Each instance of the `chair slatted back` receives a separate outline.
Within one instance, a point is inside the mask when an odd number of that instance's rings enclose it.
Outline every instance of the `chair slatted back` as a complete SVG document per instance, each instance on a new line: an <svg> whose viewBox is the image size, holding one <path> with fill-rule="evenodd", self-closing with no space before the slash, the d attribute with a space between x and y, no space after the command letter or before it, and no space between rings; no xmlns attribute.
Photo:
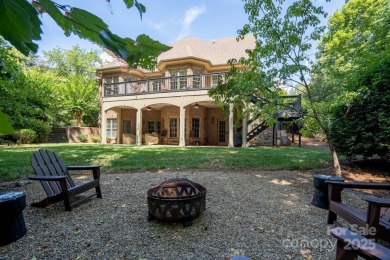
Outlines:
<svg viewBox="0 0 390 260"><path fill-rule="evenodd" d="M73 181L69 175L66 167L60 157L55 153L49 150L41 149L35 152L34 152L30 160L35 173L38 176L67 176L67 183L68 187L74 187L75 185ZM43 187L48 196L59 194L61 191L61 187L59 182L47 181L40 181Z"/></svg>

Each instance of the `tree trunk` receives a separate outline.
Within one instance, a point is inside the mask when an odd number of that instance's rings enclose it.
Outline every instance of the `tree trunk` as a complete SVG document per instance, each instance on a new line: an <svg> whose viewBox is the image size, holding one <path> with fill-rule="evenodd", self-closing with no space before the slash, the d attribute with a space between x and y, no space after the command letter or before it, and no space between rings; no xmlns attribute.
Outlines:
<svg viewBox="0 0 390 260"><path fill-rule="evenodd" d="M328 143L332 157L333 165L336 177L337 176L341 176L341 169L339 161L335 147L333 142L331 138L328 137L328 133L327 136Z"/></svg>

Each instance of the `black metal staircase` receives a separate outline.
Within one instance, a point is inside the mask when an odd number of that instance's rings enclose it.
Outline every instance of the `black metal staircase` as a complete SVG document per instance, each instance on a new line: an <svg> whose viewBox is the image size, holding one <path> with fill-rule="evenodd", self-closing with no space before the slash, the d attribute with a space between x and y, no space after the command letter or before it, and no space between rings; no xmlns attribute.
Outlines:
<svg viewBox="0 0 390 260"><path fill-rule="evenodd" d="M291 96L285 96L279 97L283 100L279 103L274 101L275 106L280 107L278 111L275 115L276 120L281 121L287 120L288 121L292 121L302 117L301 108L301 95L293 95ZM261 133L268 128L266 121L262 121L262 122L250 131L247 135L247 142L248 142L257 136ZM250 101L254 104L257 104L260 108L267 104L272 103L265 99L260 97L252 96ZM247 121L249 126L252 123L257 120L257 116ZM237 128L237 131L240 132L242 131L242 126Z"/></svg>

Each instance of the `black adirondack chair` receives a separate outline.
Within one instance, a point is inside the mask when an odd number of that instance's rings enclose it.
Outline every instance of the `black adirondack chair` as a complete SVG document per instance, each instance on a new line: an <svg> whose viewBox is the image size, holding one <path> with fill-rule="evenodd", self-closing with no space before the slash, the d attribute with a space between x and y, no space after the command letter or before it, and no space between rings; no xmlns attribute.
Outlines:
<svg viewBox="0 0 390 260"><path fill-rule="evenodd" d="M40 181L48 197L39 202L33 203L30 206L40 207L44 207L64 200L65 210L70 211L76 205L96 195L98 198L102 198L100 183L100 166L66 166L58 155L50 150L40 149L31 155L31 164L36 175L28 177L31 180L36 180ZM93 180L82 184L76 185L69 174L69 170L90 170L93 174ZM74 200L75 196L85 192L94 188L95 188L95 193L78 200Z"/></svg>

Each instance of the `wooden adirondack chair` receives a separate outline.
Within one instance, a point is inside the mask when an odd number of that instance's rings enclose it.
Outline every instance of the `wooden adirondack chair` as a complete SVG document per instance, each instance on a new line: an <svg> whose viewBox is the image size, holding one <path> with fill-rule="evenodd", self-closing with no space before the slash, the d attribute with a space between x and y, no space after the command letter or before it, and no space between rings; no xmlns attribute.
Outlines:
<svg viewBox="0 0 390 260"><path fill-rule="evenodd" d="M368 207L367 212L361 212L343 203L341 199L341 193L344 188L357 189L367 189L390 190L390 184L353 182L344 182L326 181L328 184L329 208L328 219L328 224L333 224L339 227L342 225L337 220L338 216L346 221L350 224L355 225L356 230L363 230L367 231L365 236L369 238L380 239L390 242L390 216L389 212L385 213L384 209L388 210L390 207L390 199L374 198L370 197L364 198L368 203ZM375 234L368 234L373 233Z"/></svg>
<svg viewBox="0 0 390 260"><path fill-rule="evenodd" d="M71 212L72 207L80 203L93 196L97 195L98 198L102 198L100 186L100 166L66 166L58 155L50 150L40 149L31 155L31 164L36 175L28 177L31 180L36 180L40 181L48 197L39 202L31 204L31 206L44 207L64 200L65 209ZM75 184L68 172L71 170L90 170L93 174L93 180L79 185ZM75 196L85 192L94 188L96 192L92 194L74 202L72 201Z"/></svg>
<svg viewBox="0 0 390 260"><path fill-rule="evenodd" d="M359 255L365 259L371 259L390 260L390 249L385 247L355 233L343 228L338 227L331 230L331 235L337 238L336 256L335 260L357 260Z"/></svg>

